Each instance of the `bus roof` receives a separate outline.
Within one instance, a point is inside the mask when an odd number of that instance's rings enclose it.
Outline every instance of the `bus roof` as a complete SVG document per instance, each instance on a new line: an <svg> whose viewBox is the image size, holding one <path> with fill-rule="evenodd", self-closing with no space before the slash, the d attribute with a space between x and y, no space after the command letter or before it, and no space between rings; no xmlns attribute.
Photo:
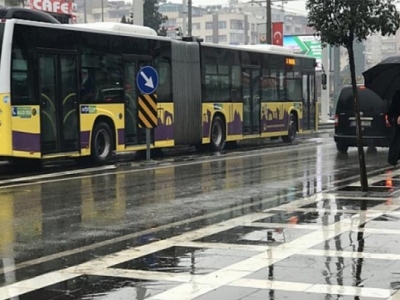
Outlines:
<svg viewBox="0 0 400 300"><path fill-rule="evenodd" d="M59 24L39 22L19 19L8 19L6 23L13 22L11 23L40 27L54 28L64 30L68 30L88 32L119 35L122 36L128 36L142 38L147 37L154 40L170 41L174 40L169 37L158 36L156 32L152 28L127 24L107 22L103 22L86 24ZM201 42L201 45L207 47L219 48L233 50L246 50L259 53L272 54L280 55L285 54L295 57L314 59L316 59L305 55L293 53L289 48L273 45L225 45Z"/></svg>
<svg viewBox="0 0 400 300"><path fill-rule="evenodd" d="M225 45L209 43L202 43L202 46L227 49L234 50L245 50L253 52L269 54L284 55L288 55L294 57L313 59L315 59L315 58L301 54L293 53L293 51L286 47L279 46L273 45Z"/></svg>
<svg viewBox="0 0 400 300"><path fill-rule="evenodd" d="M290 48L282 46L274 45L263 44L260 44L256 45L239 45L239 47L244 48L249 50L262 51L276 51L288 53L293 54L293 52Z"/></svg>
<svg viewBox="0 0 400 300"><path fill-rule="evenodd" d="M64 30L71 30L76 31L98 33L118 35L124 36L141 37L139 38L147 37L152 39L161 40L170 40L170 38L158 36L157 34L153 35L155 31L151 28L142 26L138 26L127 24L107 22L103 25L100 23L90 23L97 25L83 24L58 24L39 22L17 19L7 19L6 24L10 22L15 24L19 24L40 27L52 28ZM132 30L128 30L127 26L132 26ZM141 27L141 31L137 28Z"/></svg>
<svg viewBox="0 0 400 300"><path fill-rule="evenodd" d="M117 23L113 22L97 22L93 23L73 24L66 24L64 25L75 27L94 29L104 30L114 32L122 32L136 34L153 36L157 36L157 32L153 29L149 27L130 24Z"/></svg>

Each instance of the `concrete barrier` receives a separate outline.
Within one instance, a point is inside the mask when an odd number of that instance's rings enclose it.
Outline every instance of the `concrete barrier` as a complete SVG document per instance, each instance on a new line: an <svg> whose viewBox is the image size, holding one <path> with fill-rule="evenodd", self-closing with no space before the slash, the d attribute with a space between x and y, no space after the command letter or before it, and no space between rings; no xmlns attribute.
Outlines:
<svg viewBox="0 0 400 300"><path fill-rule="evenodd" d="M334 129L334 123L332 122L327 122L323 123L319 123L318 125L318 129L321 130Z"/></svg>

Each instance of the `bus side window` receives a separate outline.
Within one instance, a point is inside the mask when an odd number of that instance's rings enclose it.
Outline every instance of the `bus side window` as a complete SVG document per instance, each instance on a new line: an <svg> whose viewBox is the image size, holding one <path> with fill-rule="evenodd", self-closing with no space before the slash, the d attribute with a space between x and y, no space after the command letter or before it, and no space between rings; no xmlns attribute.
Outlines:
<svg viewBox="0 0 400 300"><path fill-rule="evenodd" d="M81 72L81 80L82 78L80 93L81 99L83 103L92 103L94 102L95 92L95 83L93 77L90 73L88 69L84 68L83 68Z"/></svg>
<svg viewBox="0 0 400 300"><path fill-rule="evenodd" d="M82 57L81 98L83 103L124 103L123 71L122 56L104 53L91 53L83 53Z"/></svg>
<svg viewBox="0 0 400 300"><path fill-rule="evenodd" d="M12 101L12 105L28 105L35 104L32 96L28 68L28 62L22 55L21 50L15 48L13 52L12 63L11 85Z"/></svg>

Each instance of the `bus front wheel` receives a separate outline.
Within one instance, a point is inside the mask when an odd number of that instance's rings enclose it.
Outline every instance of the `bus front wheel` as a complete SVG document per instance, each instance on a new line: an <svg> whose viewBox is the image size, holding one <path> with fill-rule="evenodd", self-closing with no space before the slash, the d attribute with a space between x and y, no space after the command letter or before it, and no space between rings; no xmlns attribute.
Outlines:
<svg viewBox="0 0 400 300"><path fill-rule="evenodd" d="M221 151L224 149L225 143L225 139L224 128L225 128L223 120L218 116L216 116L213 121L211 129L211 146L214 151Z"/></svg>
<svg viewBox="0 0 400 300"><path fill-rule="evenodd" d="M296 137L297 128L296 123L296 117L292 114L290 114L289 118L288 131L288 135L282 137L282 140L287 143L290 143L294 141Z"/></svg>
<svg viewBox="0 0 400 300"><path fill-rule="evenodd" d="M111 159L113 151L112 142L113 141L112 136L111 130L108 124L103 122L99 122L101 123L96 124L93 131L91 143L91 155L94 162L98 165L103 165L108 163Z"/></svg>

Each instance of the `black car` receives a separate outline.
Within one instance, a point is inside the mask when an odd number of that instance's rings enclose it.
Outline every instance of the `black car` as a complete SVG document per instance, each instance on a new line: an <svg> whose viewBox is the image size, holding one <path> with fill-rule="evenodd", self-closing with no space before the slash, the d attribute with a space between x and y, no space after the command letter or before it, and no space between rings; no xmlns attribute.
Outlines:
<svg viewBox="0 0 400 300"><path fill-rule="evenodd" d="M377 94L363 86L358 86L358 90L360 99L360 115L362 131L363 146L389 147L391 132L391 126L387 118L387 112L390 102L386 100L381 99ZM338 151L342 153L346 153L349 147L357 147L354 102L353 94L351 86L345 86L341 92L337 104L335 118L335 131L334 138Z"/></svg>

